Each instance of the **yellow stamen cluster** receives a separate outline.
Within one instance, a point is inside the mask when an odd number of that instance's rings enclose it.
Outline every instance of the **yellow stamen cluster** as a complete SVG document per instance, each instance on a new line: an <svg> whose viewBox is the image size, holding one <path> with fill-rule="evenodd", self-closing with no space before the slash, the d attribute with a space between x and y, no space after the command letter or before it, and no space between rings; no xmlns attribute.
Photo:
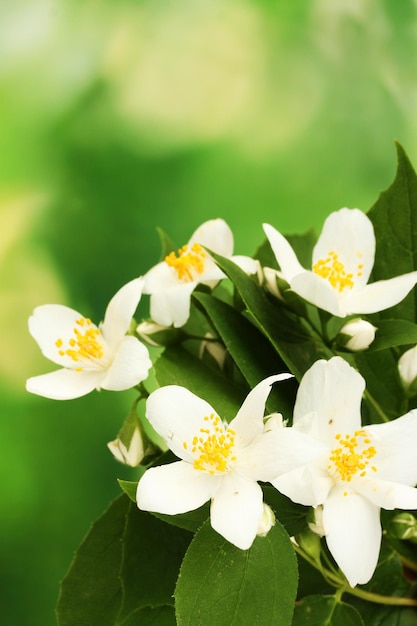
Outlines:
<svg viewBox="0 0 417 626"><path fill-rule="evenodd" d="M192 453L200 453L198 457L194 460L193 469L207 471L211 474L218 472L225 472L228 468L228 462L236 460L236 456L232 455L235 442L235 431L229 428L225 429L219 417L214 414L204 417L205 422L211 422L210 428L200 428L200 435L194 437L192 441ZM187 442L183 442L184 449L188 448Z"/></svg>
<svg viewBox="0 0 417 626"><path fill-rule="evenodd" d="M206 254L201 245L195 242L192 246L186 245L179 249L177 255L175 252L171 252L164 260L169 266L174 268L177 273L179 279L188 282L194 280L195 274L200 274L204 271L204 267Z"/></svg>
<svg viewBox="0 0 417 626"><path fill-rule="evenodd" d="M93 327L91 320L87 318L81 318L76 321L77 327L73 328L74 335L68 342L70 348L64 349L64 341L60 338L54 343L58 349L60 356L69 356L73 361L78 362L88 359L101 359L104 353L103 346L99 340L101 333L96 327ZM76 368L79 370L82 368Z"/></svg>
<svg viewBox="0 0 417 626"><path fill-rule="evenodd" d="M351 288L354 286L353 273L346 273L344 264L340 261L337 253L331 250L328 254L327 258L318 260L313 267L313 272L329 281L334 288L341 292L346 288ZM362 275L363 264L359 264L357 267L358 270L357 275L358 277Z"/></svg>
<svg viewBox="0 0 417 626"><path fill-rule="evenodd" d="M374 465L369 466L369 461L375 456L377 452L374 446L370 445L372 441L364 430L357 430L352 437L348 433L343 439L340 433L335 436L339 446L332 450L329 459L331 463L327 466L329 470L335 470L339 476L343 481L350 482L353 476L359 473L359 477L365 477L369 468L376 473L377 469Z"/></svg>

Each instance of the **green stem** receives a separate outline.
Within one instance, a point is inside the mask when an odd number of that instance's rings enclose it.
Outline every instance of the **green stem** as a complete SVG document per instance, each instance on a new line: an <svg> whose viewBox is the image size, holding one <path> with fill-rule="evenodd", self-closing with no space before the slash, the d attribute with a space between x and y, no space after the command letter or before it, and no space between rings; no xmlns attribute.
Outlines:
<svg viewBox="0 0 417 626"><path fill-rule="evenodd" d="M149 397L150 393L146 388L143 382L141 382L135 387L139 393L139 396L136 401L136 405L141 399Z"/></svg>
<svg viewBox="0 0 417 626"><path fill-rule="evenodd" d="M374 409L379 416L383 422L389 422L390 420L379 404L367 389L366 389L364 393L364 397Z"/></svg>
<svg viewBox="0 0 417 626"><path fill-rule="evenodd" d="M344 592L364 600L375 603L392 606L400 606L417 607L417 599L393 596L387 596L371 592L355 587L350 587L341 576L325 568L319 563L313 559L300 548L297 544L293 544L295 551L299 554L317 570L318 570L329 584L338 588L338 596L340 599Z"/></svg>

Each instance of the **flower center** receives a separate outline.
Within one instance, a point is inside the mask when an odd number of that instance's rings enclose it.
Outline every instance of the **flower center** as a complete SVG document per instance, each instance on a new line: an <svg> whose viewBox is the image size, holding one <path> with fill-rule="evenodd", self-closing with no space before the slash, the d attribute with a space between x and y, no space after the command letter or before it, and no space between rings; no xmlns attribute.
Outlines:
<svg viewBox="0 0 417 626"><path fill-rule="evenodd" d="M219 472L226 472L228 469L228 462L237 460L233 454L233 450L235 443L235 431L229 428L225 429L219 417L214 414L204 417L205 422L211 422L211 428L200 428L200 435L194 437L192 441L192 453L200 455L194 460L193 469L207 471L211 474ZM183 442L184 449L188 448L187 442Z"/></svg>
<svg viewBox="0 0 417 626"><path fill-rule="evenodd" d="M361 477L365 477L369 469L376 473L377 469L374 465L370 465L370 460L375 456L377 452L374 446L370 445L371 441L365 430L361 430L355 431L354 436L346 435L343 439L341 434L335 435L339 446L331 450L329 461L332 463L328 465L328 470L335 470L341 480L348 482L357 474Z"/></svg>
<svg viewBox="0 0 417 626"><path fill-rule="evenodd" d="M188 282L194 280L195 273L200 274L204 271L204 267L206 254L201 245L195 242L191 247L187 244L178 250L177 255L175 252L171 252L164 260L169 266L174 268L177 273L179 279Z"/></svg>
<svg viewBox="0 0 417 626"><path fill-rule="evenodd" d="M86 360L90 360L103 359L104 351L103 345L100 341L101 335L100 330L93 325L90 319L82 317L75 321L77 326L73 329L74 336L68 340L69 347L65 348L64 342L60 337L55 343L60 356L69 356L74 362L78 362ZM83 368L77 368L78 371Z"/></svg>
<svg viewBox="0 0 417 626"><path fill-rule="evenodd" d="M354 286L353 273L346 273L344 264L340 261L337 253L331 250L328 254L327 258L318 260L313 266L313 272L325 279L329 281L334 288L341 292L346 288L351 288ZM357 267L358 270L357 275L358 277L362 275L363 264L359 264Z"/></svg>

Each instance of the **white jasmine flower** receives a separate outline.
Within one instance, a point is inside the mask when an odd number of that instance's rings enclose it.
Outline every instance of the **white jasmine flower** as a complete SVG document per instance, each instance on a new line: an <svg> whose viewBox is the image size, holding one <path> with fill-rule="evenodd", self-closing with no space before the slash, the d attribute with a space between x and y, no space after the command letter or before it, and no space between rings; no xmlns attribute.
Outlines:
<svg viewBox="0 0 417 626"><path fill-rule="evenodd" d="M392 307L401 301L417 283L417 271L412 272L385 280L367 284L374 264L375 254L375 237L372 224L368 217L358 209L343 208L327 217L320 236L313 250L312 270L308 270L301 266L294 251L287 240L272 226L265 224L264 229L284 277L293 291L310 303L341 318L356 313L373 313Z"/></svg>
<svg viewBox="0 0 417 626"><path fill-rule="evenodd" d="M291 447L298 466L272 480L272 484L281 492L299 504L323 507L322 524L329 550L352 587L370 581L377 564L381 540L380 509L417 509L417 489L413 488L417 481L417 409L391 422L361 427L360 404L366 381L339 356L328 361L318 360L307 372L301 381L295 404L293 427L285 429L288 440L286 445Z"/></svg>
<svg viewBox="0 0 417 626"><path fill-rule="evenodd" d="M359 318L348 321L341 329L340 334L349 336L350 338L346 343L344 347L349 350L354 351L359 351L367 349L372 342L374 341L377 328L369 322L368 322Z"/></svg>
<svg viewBox="0 0 417 626"><path fill-rule="evenodd" d="M180 514L197 508L211 499L211 525L222 536L241 549L249 549L256 535L264 513L262 490L257 481L268 481L279 473L282 464L276 454L275 426L264 425L263 417L267 398L273 383L290 378L290 374L285 373L269 377L258 384L248 395L237 414L230 424L223 422L211 405L184 388L177 386L167 386L154 391L147 400L147 417L154 428L165 440L169 447L180 460L170 464L148 469L139 482L137 492L137 502L140 509L167 514Z"/></svg>
<svg viewBox="0 0 417 626"><path fill-rule="evenodd" d="M398 362L398 367L401 378L406 386L409 387L413 384L417 377L417 346L415 346L403 353Z"/></svg>
<svg viewBox="0 0 417 626"><path fill-rule="evenodd" d="M50 373L28 379L26 385L27 391L50 398L62 400L76 398L100 388L117 391L131 388L147 377L151 364L147 348L135 337L126 335L142 293L143 279L137 278L123 286L114 296L107 307L103 323L98 327L78 312L63 305L44 305L36 308L29 320L29 330L46 357L62 368Z"/></svg>
<svg viewBox="0 0 417 626"><path fill-rule="evenodd" d="M256 273L258 266L256 261L248 257L236 256L232 257L234 244L232 231L223 219L213 219L202 224L193 234L189 241L177 253L171 252L164 260L149 270L144 277L145 282L144 293L151 295L150 302L150 314L154 321L165 326L181 327L187 322L190 312L190 300L192 292L199 283L213 287L225 276L204 248L205 247L225 257L230 258L249 274Z"/></svg>

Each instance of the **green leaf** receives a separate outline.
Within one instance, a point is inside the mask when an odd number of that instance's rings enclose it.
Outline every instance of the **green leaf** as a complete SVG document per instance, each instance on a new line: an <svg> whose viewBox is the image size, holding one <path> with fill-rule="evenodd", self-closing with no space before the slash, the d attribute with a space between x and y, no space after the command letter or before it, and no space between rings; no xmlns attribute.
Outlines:
<svg viewBox="0 0 417 626"><path fill-rule="evenodd" d="M228 542L213 530L207 521L192 541L183 562L175 592L177 621L179 626L263 626L270 624L276 626L290 626L292 617L297 585L297 568L295 555L288 535L278 522L265 537L257 537L249 550L240 550Z"/></svg>
<svg viewBox="0 0 417 626"><path fill-rule="evenodd" d="M329 358L334 355L323 343L321 339L317 336L313 338L306 330L297 317L289 311L278 301L273 302L269 300L263 290L233 262L216 254L211 253L219 266L235 285L248 311L271 344L287 365L292 373L300 380L305 371L319 358Z"/></svg>
<svg viewBox="0 0 417 626"><path fill-rule="evenodd" d="M133 503L129 503L129 508L123 540L123 555L120 573L122 584L123 596L118 621L121 624L138 610L148 606L153 607L173 605L173 592L182 560L192 536L189 532L165 523L157 519L149 513L139 510Z"/></svg>
<svg viewBox="0 0 417 626"><path fill-rule="evenodd" d="M148 607L135 611L125 620L119 626L176 626L175 609L171 606L163 606L154 608Z"/></svg>
<svg viewBox="0 0 417 626"><path fill-rule="evenodd" d="M355 354L356 364L361 374L366 379L366 384L365 401L363 405L364 411L364 419L366 423L377 423L382 422L380 412L381 410L388 419L395 419L404 413L402 403L404 395L400 380L398 371L397 360L391 352L391 350L374 352L366 351Z"/></svg>
<svg viewBox="0 0 417 626"><path fill-rule="evenodd" d="M165 349L163 353L155 363L155 374L160 386L173 384L183 386L198 396L209 402L221 418L230 421L236 414L245 396L247 391L219 374L216 370L209 368L198 359L179 346L173 346Z"/></svg>
<svg viewBox="0 0 417 626"><path fill-rule="evenodd" d="M268 376L288 369L267 339L250 321L227 304L208 294L196 293L194 298L204 309L220 336L231 357L251 388ZM295 384L286 383L282 385L275 385L267 402L268 412L279 412L289 416L292 412L295 393Z"/></svg>
<svg viewBox="0 0 417 626"><path fill-rule="evenodd" d="M417 325L410 321L398 319L398 320L387 319L377 321L377 329L375 338L368 348L369 351L377 351L388 348L406 345L412 345L417 344Z"/></svg>
<svg viewBox="0 0 417 626"><path fill-rule="evenodd" d="M61 584L61 588L57 606L57 616L59 626L73 626L77 624L100 624L100 626L114 626L118 614L122 596L119 573L122 556L122 539L124 532L126 517L130 506L129 501L125 496L121 496L111 504L107 510L93 525L77 552L73 562L67 574Z"/></svg>
<svg viewBox="0 0 417 626"><path fill-rule="evenodd" d="M403 148L397 143L397 151L398 165L395 179L390 187L382 193L368 214L373 224L376 238L376 256L371 281L383 280L395 276L417 270L417 176ZM416 322L416 293L414 289L402 302L386 311L380 313L379 318L396 318Z"/></svg>
<svg viewBox="0 0 417 626"><path fill-rule="evenodd" d="M151 514L165 522L194 533L202 526L209 516L209 503L206 504L198 508L198 509L181 514L171 515L162 514L154 512Z"/></svg>
<svg viewBox="0 0 417 626"><path fill-rule="evenodd" d="M122 490L128 497L132 502L136 503L136 493L137 489L138 481L132 482L134 481L127 481L119 479L117 479L117 481Z"/></svg>
<svg viewBox="0 0 417 626"><path fill-rule="evenodd" d="M177 247L173 241L161 227L157 227L157 232L159 236L161 245L161 262L168 255L172 252L177 250Z"/></svg>
<svg viewBox="0 0 417 626"><path fill-rule="evenodd" d="M285 528L287 532L291 537L301 532L306 528L307 522L307 515L310 509L309 507L294 503L294 502L282 494L276 489L269 485L261 485L264 493L264 500L273 510L277 518Z"/></svg>
<svg viewBox="0 0 417 626"><path fill-rule="evenodd" d="M292 626L365 626L361 616L355 608L345 603L338 602L334 596L307 596L298 603L295 609Z"/></svg>

